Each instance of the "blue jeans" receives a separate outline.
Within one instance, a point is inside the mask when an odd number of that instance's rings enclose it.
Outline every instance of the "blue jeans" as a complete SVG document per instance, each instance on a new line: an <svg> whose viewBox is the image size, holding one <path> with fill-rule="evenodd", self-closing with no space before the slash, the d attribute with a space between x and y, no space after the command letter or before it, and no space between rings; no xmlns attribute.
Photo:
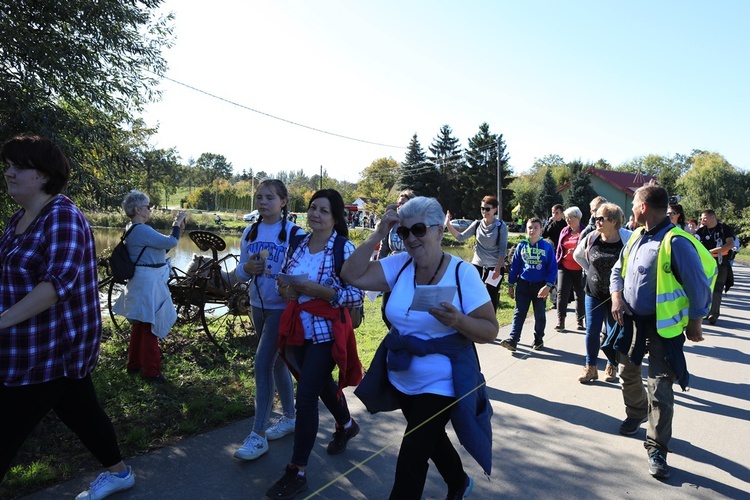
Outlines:
<svg viewBox="0 0 750 500"><path fill-rule="evenodd" d="M607 331L610 332L616 323L611 311L611 300L608 298L604 300L600 300L586 294L585 301L586 329L585 341L586 347L586 365L596 366L601 343L600 334L602 329L602 325L606 323ZM609 364L617 365L617 360L615 350L611 349L603 349Z"/></svg>
<svg viewBox="0 0 750 500"><path fill-rule="evenodd" d="M307 466L310 454L317 435L319 424L318 398L320 398L331 413L338 424L342 426L348 423L350 419L350 413L344 395L338 396L338 386L331 376L335 363L332 354L333 341L315 344L310 340L306 340L303 346L286 346L286 358L299 374L296 403L297 416L296 421L293 452L291 463L298 466Z"/></svg>
<svg viewBox="0 0 750 500"><path fill-rule="evenodd" d="M260 337L254 360L255 382L255 417L253 429L256 433L265 433L273 406L275 389L277 389L282 406L283 414L290 417L295 415L293 385L292 377L286 365L279 355L278 350L278 342L279 324L283 309L270 309L252 308L253 322L257 333Z"/></svg>
<svg viewBox="0 0 750 500"><path fill-rule="evenodd" d="M537 296L541 288L545 286L546 282L540 282L532 283L519 278L516 286L515 295L516 304L512 321L511 338L516 342L520 341L521 331L524 323L530 306L533 306L535 321L534 332L535 340L540 340L543 338L546 325L546 300Z"/></svg>

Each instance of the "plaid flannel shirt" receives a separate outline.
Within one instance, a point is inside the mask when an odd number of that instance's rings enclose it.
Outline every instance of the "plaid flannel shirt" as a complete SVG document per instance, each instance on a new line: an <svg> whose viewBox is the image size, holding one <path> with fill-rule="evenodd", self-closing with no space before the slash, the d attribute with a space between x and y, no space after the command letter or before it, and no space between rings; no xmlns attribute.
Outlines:
<svg viewBox="0 0 750 500"><path fill-rule="evenodd" d="M23 233L15 235L18 222L24 213L22 209L13 215L0 239L0 313L18 302L41 282L50 282L56 290L59 300L55 305L33 317L14 326L0 330L0 383L10 387L43 383L63 377L79 379L89 374L97 363L102 329L94 237L88 222L72 201L60 194L56 199L45 206L37 217Z"/></svg>
<svg viewBox="0 0 750 500"><path fill-rule="evenodd" d="M311 275L310 279L335 290L336 294L330 303L332 307L358 307L362 305L364 296L364 291L345 283L336 275L333 251L333 245L338 233L334 230L324 249L324 259L314 279ZM313 343L333 341L333 333L331 321L318 316L313 316ZM287 258L282 269L283 273L293 274L300 260L305 254L311 236L309 233L300 243L291 256ZM348 240L344 247L344 260L348 259L356 247Z"/></svg>

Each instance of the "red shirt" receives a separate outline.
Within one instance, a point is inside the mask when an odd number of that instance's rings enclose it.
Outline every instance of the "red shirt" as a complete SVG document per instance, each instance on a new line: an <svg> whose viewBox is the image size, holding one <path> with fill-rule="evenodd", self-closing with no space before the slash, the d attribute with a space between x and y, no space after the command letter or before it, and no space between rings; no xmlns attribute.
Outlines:
<svg viewBox="0 0 750 500"><path fill-rule="evenodd" d="M578 243L580 236L580 231L575 233L570 232L565 236L561 242L563 249L563 256L561 261L562 267L568 270L575 271L582 270L581 266L573 259L573 253Z"/></svg>

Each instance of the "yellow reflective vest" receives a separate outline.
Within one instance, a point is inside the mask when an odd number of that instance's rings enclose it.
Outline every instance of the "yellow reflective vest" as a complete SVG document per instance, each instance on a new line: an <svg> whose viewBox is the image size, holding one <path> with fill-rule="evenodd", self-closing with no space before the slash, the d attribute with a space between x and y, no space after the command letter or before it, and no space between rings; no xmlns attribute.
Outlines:
<svg viewBox="0 0 750 500"><path fill-rule="evenodd" d="M689 321L688 311L689 307L689 300L682 286L672 272L671 263L672 239L676 236L684 237L693 244L700 258L705 275L710 282L710 287L712 291L718 274L716 261L709 251L693 236L680 228L674 226L665 234L660 246L657 258L656 289L656 324L659 335L664 338L672 338L682 334ZM639 227L634 231L625 248L621 276L625 278L629 252L634 243L645 231L645 227Z"/></svg>

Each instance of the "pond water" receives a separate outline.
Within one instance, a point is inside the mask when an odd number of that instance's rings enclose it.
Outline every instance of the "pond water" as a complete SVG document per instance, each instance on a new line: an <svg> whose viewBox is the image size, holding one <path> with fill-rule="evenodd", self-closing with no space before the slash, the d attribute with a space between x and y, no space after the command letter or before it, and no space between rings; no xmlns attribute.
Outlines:
<svg viewBox="0 0 750 500"><path fill-rule="evenodd" d="M167 256L171 258L172 266L182 270L184 270L192 259L193 254L202 254L210 257L210 252L201 252L195 244L188 236L186 231L180 239L177 246L169 251ZM120 228L94 228L97 256L106 250L108 254L119 241L122 231ZM239 255L241 235L223 234L220 236L225 240L227 247L225 251L219 253L219 258L230 253ZM469 248L463 247L445 247L444 251L458 256L469 262L474 252Z"/></svg>

